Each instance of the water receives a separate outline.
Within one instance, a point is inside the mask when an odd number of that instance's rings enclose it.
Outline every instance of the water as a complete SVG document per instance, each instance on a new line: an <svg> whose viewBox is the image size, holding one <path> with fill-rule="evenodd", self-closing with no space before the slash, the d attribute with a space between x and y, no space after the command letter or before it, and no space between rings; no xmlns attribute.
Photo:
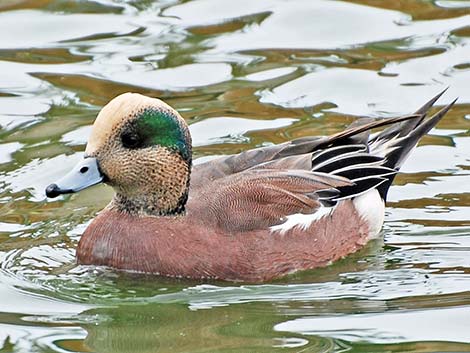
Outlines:
<svg viewBox="0 0 470 353"><path fill-rule="evenodd" d="M0 352L470 352L469 320L470 316L470 1L395 0L353 1L283 0L237 1L221 0L165 1L131 0L1 0L0 13ZM181 281L115 272L109 269L76 267L73 254L82 230L113 194L106 185L54 200L45 200L44 187L65 173L80 158L95 115L104 104L119 93L130 91L161 97L178 109L191 125L197 158L234 153L264 144L277 143L301 136L328 134L339 131L358 116L388 116L411 112L448 85L442 104L458 96L460 101L413 153L391 190L382 240L373 241L361 251L329 267L302 273L265 285Z"/></svg>

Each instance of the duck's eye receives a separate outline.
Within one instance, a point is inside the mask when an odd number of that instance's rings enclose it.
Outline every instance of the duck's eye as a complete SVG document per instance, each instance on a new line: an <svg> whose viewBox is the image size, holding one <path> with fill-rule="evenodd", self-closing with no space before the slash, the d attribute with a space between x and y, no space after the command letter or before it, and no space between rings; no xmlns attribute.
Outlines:
<svg viewBox="0 0 470 353"><path fill-rule="evenodd" d="M138 148L141 146L142 142L141 138L135 133L133 132L124 132L121 136L122 143L124 147L129 148Z"/></svg>

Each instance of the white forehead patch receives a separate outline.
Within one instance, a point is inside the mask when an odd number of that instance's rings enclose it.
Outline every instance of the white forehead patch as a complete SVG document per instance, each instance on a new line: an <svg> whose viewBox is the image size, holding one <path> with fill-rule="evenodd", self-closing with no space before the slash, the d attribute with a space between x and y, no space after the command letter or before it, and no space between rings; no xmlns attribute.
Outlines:
<svg viewBox="0 0 470 353"><path fill-rule="evenodd" d="M136 93L125 93L116 97L103 107L99 113L93 125L92 131L86 147L86 153L90 155L97 151L115 132L116 130L138 111L150 107L157 107L162 110L167 110L172 112L177 116L179 116L176 111L164 102L156 98L152 98Z"/></svg>

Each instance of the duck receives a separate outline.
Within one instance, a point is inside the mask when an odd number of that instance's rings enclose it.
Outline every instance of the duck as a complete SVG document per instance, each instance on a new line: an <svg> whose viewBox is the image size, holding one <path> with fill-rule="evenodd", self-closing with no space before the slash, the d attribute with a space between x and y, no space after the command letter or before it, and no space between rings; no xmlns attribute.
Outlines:
<svg viewBox="0 0 470 353"><path fill-rule="evenodd" d="M100 183L107 183L116 192L109 204L93 219L80 238L76 252L77 263L81 265L107 266L114 269L189 279L246 282L262 282L271 281L299 271L324 267L359 250L369 241L380 236L383 223L387 193L402 164L421 138L439 122L454 104L455 100L429 117L429 110L444 92L440 92L413 114L381 119L359 119L343 131L329 136L309 136L275 145L265 146L193 164L191 136L187 123L176 110L161 100L134 93L124 93L111 100L97 115L83 157L70 172L46 188L46 197L53 198L63 194L74 193ZM369 130L384 127L381 131L371 134Z"/></svg>

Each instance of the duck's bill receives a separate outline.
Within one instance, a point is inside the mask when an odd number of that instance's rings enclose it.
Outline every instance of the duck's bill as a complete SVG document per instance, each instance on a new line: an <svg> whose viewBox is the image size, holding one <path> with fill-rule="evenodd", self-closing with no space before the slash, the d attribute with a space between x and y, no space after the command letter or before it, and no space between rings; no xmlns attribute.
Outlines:
<svg viewBox="0 0 470 353"><path fill-rule="evenodd" d="M55 183L49 185L46 189L46 197L53 198L63 194L73 193L102 182L104 179L104 175L100 172L97 160L94 158L89 157L82 160L66 175Z"/></svg>

